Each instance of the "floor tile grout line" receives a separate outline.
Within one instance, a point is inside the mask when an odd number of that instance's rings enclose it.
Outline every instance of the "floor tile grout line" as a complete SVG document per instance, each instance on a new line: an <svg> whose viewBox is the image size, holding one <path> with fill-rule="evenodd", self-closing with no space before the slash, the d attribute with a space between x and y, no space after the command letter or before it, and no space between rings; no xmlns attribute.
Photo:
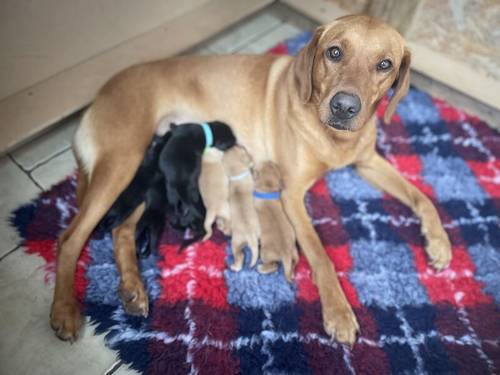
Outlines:
<svg viewBox="0 0 500 375"><path fill-rule="evenodd" d="M26 170L20 163L16 161L14 157L9 153L10 154L7 154L10 159L21 171L25 173L28 178L35 184L35 186L43 192L45 189L32 177L31 172L31 171Z"/></svg>
<svg viewBox="0 0 500 375"><path fill-rule="evenodd" d="M232 54L238 53L247 47L261 39L270 34L279 28L285 25L289 25L291 24L281 21L280 23L276 25L264 32L255 35L251 38L243 45L236 48L236 49L227 53ZM265 53L265 51L261 53L259 54Z"/></svg>
<svg viewBox="0 0 500 375"><path fill-rule="evenodd" d="M69 145L64 146L64 148L56 152L46 159L39 162L29 169L23 168L27 173L31 173L35 171L39 167L44 165L51 161L55 158L61 155L71 149L71 145L67 144ZM13 155L12 158L14 158L15 159ZM18 164L22 166L20 163Z"/></svg>
<svg viewBox="0 0 500 375"><path fill-rule="evenodd" d="M119 360L112 364L112 365L109 369L105 371L104 375L111 375L115 373L121 368L124 363L122 360Z"/></svg>
<svg viewBox="0 0 500 375"><path fill-rule="evenodd" d="M201 44L211 51L220 54L232 54L255 40L255 38L266 34L285 23L284 19L278 15L274 14L271 10L272 4L264 9L233 25L224 29L219 33L201 43ZM245 27L264 16L270 16L276 19L279 22L267 29L267 23L260 27L259 30L240 46L238 46L238 41L231 43L231 47L230 50L221 52L216 49L218 48L213 48L213 44L215 44L224 38L239 32Z"/></svg>
<svg viewBox="0 0 500 375"><path fill-rule="evenodd" d="M10 255L12 254L21 248L22 246L23 245L19 244L18 245L4 254L0 256L0 262L2 261Z"/></svg>
<svg viewBox="0 0 500 375"><path fill-rule="evenodd" d="M243 49L249 45L253 43L271 33L280 27L286 24L286 23L281 20L278 24L274 25L268 29L261 31L258 32L252 36L244 43L242 45L233 47L233 48L235 48L230 50L226 53L233 54Z"/></svg>

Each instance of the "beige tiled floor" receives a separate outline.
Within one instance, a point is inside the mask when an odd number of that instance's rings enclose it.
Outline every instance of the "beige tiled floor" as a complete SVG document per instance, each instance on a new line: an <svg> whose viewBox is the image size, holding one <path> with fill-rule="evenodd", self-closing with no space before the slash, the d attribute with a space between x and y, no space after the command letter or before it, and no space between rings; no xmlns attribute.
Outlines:
<svg viewBox="0 0 500 375"><path fill-rule="evenodd" d="M31 171L56 155L70 148L71 140L74 132L80 120L80 113L77 113L64 120L62 124L51 131L37 138L31 142L19 148L12 152L12 156L16 161L24 170Z"/></svg>
<svg viewBox="0 0 500 375"><path fill-rule="evenodd" d="M90 326L85 327L79 340L72 345L56 339L48 323L48 313L52 296L52 288L44 286L44 277L43 262L40 258L25 255L22 251L15 251L0 262L0 298L2 302L0 310L0 374L44 374L48 375L63 374L101 374L116 361L116 354L104 346L102 337L94 335Z"/></svg>
<svg viewBox="0 0 500 375"><path fill-rule="evenodd" d="M21 169L8 157L0 158L0 192L1 190L0 203L0 258L18 246L19 239L17 234L8 224L8 220L10 212L19 205L35 197L40 191L39 187L35 185L28 175Z"/></svg>
<svg viewBox="0 0 500 375"><path fill-rule="evenodd" d="M66 176L72 173L76 168L76 163L71 149L68 149L50 159L45 163L41 165L31 172L33 179L40 185L42 189L46 190L56 183L60 181L62 176Z"/></svg>
<svg viewBox="0 0 500 375"><path fill-rule="evenodd" d="M61 342L55 338L48 324L48 316L53 284L45 285L43 263L40 258L25 255L19 245L19 238L7 222L11 210L35 197L40 191L48 189L73 171L76 166L70 148L71 138L82 114L76 114L56 125L53 130L14 151L0 160L0 297L3 302L0 306L0 374L110 374L131 375L135 372L116 362L115 353L104 347L102 337L94 336L91 327L87 326L81 339L73 345ZM246 52L261 53L284 39L295 35L306 27L315 24L277 4L233 27L188 52L197 54Z"/></svg>

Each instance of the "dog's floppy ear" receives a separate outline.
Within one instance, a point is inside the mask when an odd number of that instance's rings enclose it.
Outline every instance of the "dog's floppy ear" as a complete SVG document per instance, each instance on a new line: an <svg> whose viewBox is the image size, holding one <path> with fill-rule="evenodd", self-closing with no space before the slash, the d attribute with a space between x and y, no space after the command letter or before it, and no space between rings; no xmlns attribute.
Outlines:
<svg viewBox="0 0 500 375"><path fill-rule="evenodd" d="M296 83L298 87L299 96L302 102L305 103L309 102L311 98L313 89L313 72L314 60L319 39L320 39L325 27L321 26L316 29L312 38L309 42L297 55L294 62L294 75Z"/></svg>
<svg viewBox="0 0 500 375"><path fill-rule="evenodd" d="M403 57L401 62L397 79L396 88L395 86L394 91L389 103L385 111L384 118L384 123L389 124L399 102L407 93L409 88L410 82L410 72L411 54L409 50L405 47Z"/></svg>

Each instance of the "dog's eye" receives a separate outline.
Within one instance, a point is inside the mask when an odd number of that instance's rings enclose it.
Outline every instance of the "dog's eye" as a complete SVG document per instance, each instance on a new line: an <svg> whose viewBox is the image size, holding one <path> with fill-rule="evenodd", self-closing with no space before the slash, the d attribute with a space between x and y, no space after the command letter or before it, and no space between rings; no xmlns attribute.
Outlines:
<svg viewBox="0 0 500 375"><path fill-rule="evenodd" d="M334 46L327 49L326 52L327 57L331 60L337 62L342 58L342 51L339 47L335 46Z"/></svg>
<svg viewBox="0 0 500 375"><path fill-rule="evenodd" d="M392 63L390 60L386 59L382 60L377 64L377 70L382 71L386 71L392 68Z"/></svg>

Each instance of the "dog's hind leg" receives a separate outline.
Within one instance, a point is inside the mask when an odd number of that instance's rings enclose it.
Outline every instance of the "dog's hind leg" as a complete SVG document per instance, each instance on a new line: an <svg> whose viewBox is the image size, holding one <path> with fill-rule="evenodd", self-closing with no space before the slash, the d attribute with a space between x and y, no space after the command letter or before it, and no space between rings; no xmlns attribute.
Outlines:
<svg viewBox="0 0 500 375"><path fill-rule="evenodd" d="M76 194L76 202L78 207L82 207L81 206L88 184L88 175L84 169L82 163L78 157L74 152L74 156L77 163L77 171ZM60 244L64 242L69 236L72 232L74 228L74 221L73 219L69 226L59 235L58 242Z"/></svg>
<svg viewBox="0 0 500 375"><path fill-rule="evenodd" d="M76 196L76 200L78 207L80 207L82 203L86 190L88 186L88 175L83 166L78 156L74 153L75 159L77 163L78 170L77 175Z"/></svg>
<svg viewBox="0 0 500 375"><path fill-rule="evenodd" d="M145 317L148 315L148 311L149 303L140 274L137 261L135 234L137 224L144 212L145 204L140 204L126 220L120 225L112 230L115 259L120 276L119 294L126 312L132 315L141 315Z"/></svg>
<svg viewBox="0 0 500 375"><path fill-rule="evenodd" d="M93 230L117 197L125 188L132 179L134 174L140 163L143 150L137 150L137 152L117 153L110 153L99 160L91 174L91 178L81 205L80 210L73 219L69 229L59 243L56 272L56 283L50 317L51 325L58 337L64 340L73 340L77 338L81 320L79 307L73 292L73 288L76 265L82 249Z"/></svg>

